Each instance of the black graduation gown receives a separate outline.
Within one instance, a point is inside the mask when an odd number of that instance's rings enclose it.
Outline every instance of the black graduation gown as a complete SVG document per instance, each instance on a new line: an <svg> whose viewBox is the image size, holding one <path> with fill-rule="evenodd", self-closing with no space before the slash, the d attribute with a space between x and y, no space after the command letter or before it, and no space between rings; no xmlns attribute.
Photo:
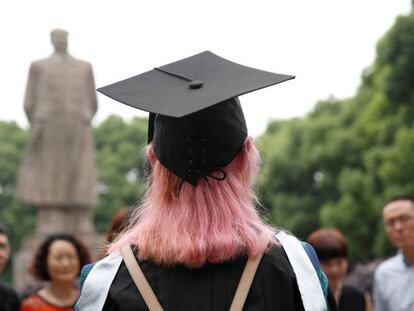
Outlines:
<svg viewBox="0 0 414 311"><path fill-rule="evenodd" d="M208 264L199 269L190 269L183 266L177 266L170 268L154 264L148 261L140 261L140 266L159 301L165 311L228 311L232 301L242 273L247 261L247 256L231 261L220 264ZM248 311L273 311L277 310L290 311L304 310L299 292L295 274L284 251L281 246L275 246L268 253L264 255L255 276L243 310ZM109 290L103 311L141 311L148 309L129 273L123 261Z"/></svg>

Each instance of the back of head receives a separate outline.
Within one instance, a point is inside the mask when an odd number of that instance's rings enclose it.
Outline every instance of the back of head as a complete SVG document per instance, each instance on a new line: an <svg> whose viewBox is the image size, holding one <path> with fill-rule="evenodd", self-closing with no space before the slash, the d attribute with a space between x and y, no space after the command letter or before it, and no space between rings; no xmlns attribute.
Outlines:
<svg viewBox="0 0 414 311"><path fill-rule="evenodd" d="M165 265L180 264L195 267L208 263L222 262L243 254L254 256L266 247L259 237L262 232L273 233L261 221L255 209L255 198L252 189L259 165L259 156L249 137L245 120L238 96L292 79L293 76L273 73L238 64L227 60L209 51L204 52L188 57L98 89L102 93L118 101L133 107L150 112L147 156L152 168L152 175L149 189L143 203L138 209L127 232L112 246L111 251L121 248L125 243L138 246L140 259L148 259Z"/></svg>
<svg viewBox="0 0 414 311"><path fill-rule="evenodd" d="M150 259L157 263L167 265L182 264L192 267L198 267L208 262L213 263L226 261L242 254L255 255L263 251L265 247L259 237L260 232L266 231L271 235L272 229L263 224L255 208L255 197L253 191L253 187L260 163L260 157L249 136L245 142L240 152L232 162L224 168L227 177L223 180L216 180L212 178L200 179L196 186L186 183L181 183L180 179L159 162L150 144L147 149L147 156L152 168L149 187L144 201L132 217L130 226L122 237L112 245L110 251L118 250L126 244L138 246L140 259Z"/></svg>

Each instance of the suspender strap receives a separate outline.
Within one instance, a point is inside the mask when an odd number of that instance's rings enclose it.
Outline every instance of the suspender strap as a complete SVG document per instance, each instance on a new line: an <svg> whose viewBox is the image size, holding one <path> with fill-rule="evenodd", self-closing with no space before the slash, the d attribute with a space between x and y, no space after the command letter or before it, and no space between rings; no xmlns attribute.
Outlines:
<svg viewBox="0 0 414 311"><path fill-rule="evenodd" d="M249 292L252 283L259 264L262 258L263 254L259 254L256 258L252 259L249 258L245 267L237 289L230 308L230 311L240 311L242 310Z"/></svg>
<svg viewBox="0 0 414 311"><path fill-rule="evenodd" d="M126 245L121 251L121 253L127 268L132 278L145 302L150 311L163 311L162 307L156 297L153 291L145 277L129 245ZM242 311L244 305L258 267L263 256L263 252L254 258L249 258L243 272L234 297L229 311ZM265 234L263 232L260 239L264 239ZM270 241L266 241L267 245Z"/></svg>
<svg viewBox="0 0 414 311"><path fill-rule="evenodd" d="M263 256L263 252L254 258L249 258L243 272L237 289L230 308L230 311L242 311L244 305L246 300L253 281L255 275L258 267ZM265 233L261 233L261 239L265 239ZM271 241L267 241L266 245Z"/></svg>
<svg viewBox="0 0 414 311"><path fill-rule="evenodd" d="M163 311L163 309L156 297L153 291L145 277L129 245L126 245L121 251L121 253L127 268L132 278L138 289L146 304L150 311Z"/></svg>

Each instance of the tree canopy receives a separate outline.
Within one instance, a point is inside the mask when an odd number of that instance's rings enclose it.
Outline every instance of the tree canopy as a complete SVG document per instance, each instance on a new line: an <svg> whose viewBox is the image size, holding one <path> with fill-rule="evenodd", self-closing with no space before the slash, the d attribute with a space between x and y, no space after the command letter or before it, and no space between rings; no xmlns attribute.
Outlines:
<svg viewBox="0 0 414 311"><path fill-rule="evenodd" d="M366 259L390 254L390 246L386 240L381 219L381 212L384 202L395 195L414 194L414 126L414 13L398 17L394 25L379 41L377 47L377 55L372 65L363 71L360 85L354 97L340 100L332 98L318 102L313 110L304 118L282 121L276 120L270 123L264 135L258 139L264 160L264 169L260 181L260 197L271 213L273 221L279 225L288 228L304 239L312 231L320 227L336 227L343 231L349 239L351 255L355 259Z"/></svg>

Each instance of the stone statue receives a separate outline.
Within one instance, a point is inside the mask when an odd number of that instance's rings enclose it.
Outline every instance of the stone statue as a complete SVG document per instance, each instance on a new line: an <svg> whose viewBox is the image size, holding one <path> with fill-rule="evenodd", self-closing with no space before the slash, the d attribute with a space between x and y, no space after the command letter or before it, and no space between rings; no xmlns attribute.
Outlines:
<svg viewBox="0 0 414 311"><path fill-rule="evenodd" d="M49 57L31 64L25 97L24 108L30 123L31 131L25 157L18 178L16 194L18 199L37 208L37 230L35 234L24 240L20 250L14 255L13 272L14 286L21 291L32 280L27 272L34 253L38 246L49 234L59 232L69 232L82 239L96 258L101 252L97 251L103 243L104 238L93 231L92 208L95 203L95 194L96 182L94 144L91 121L97 110L97 102L92 68L89 63L76 59L67 53L67 44L68 32L61 30L52 30L51 35L52 43L56 51Z"/></svg>
<svg viewBox="0 0 414 311"><path fill-rule="evenodd" d="M94 206L96 182L94 148L91 121L97 110L97 101L92 68L89 63L76 59L67 52L67 41L68 35L66 31L57 29L51 32L51 40L55 50L51 56L45 59L33 62L30 68L25 98L24 107L31 126L31 135L28 143L26 155L19 174L16 194L18 199L39 209L38 216L38 229L49 233L58 230L61 225L67 231L91 231L91 222L84 217L90 218L89 211L86 215L82 210L87 210ZM78 210L76 213L64 210ZM83 224L84 228L79 228Z"/></svg>

